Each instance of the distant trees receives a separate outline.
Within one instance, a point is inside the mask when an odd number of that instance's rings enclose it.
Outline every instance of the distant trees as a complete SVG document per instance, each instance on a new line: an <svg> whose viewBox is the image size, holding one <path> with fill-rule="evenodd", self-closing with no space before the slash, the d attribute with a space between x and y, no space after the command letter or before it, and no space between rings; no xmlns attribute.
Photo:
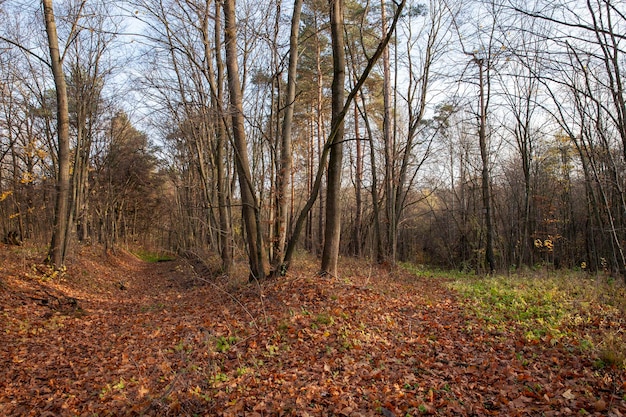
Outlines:
<svg viewBox="0 0 626 417"><path fill-rule="evenodd" d="M51 1L46 0L22 14L11 0L1 4L7 23L0 31L0 107L0 228L24 238L51 238L50 261L61 265L74 235L80 241L101 240L108 249L122 242L156 245L191 256L219 257L220 271L228 275L237 261L246 260L253 278L284 274L299 248L320 256L321 271L337 276L338 255L367 256L378 262L415 261L479 271L542 265L591 268L626 273L625 233L626 103L623 74L624 6L605 0L577 4L558 1L546 5L477 0L461 7L439 0L396 2L293 0L248 1L134 0L117 6L75 0L56 7L58 49L53 38L24 35L53 15ZM133 53L134 65L123 69L116 60ZM127 38L122 22L138 35ZM67 91L67 111L63 110L63 83ZM52 59L40 55L44 47L55 55ZM132 52L120 40L133 40Z"/></svg>
<svg viewBox="0 0 626 417"><path fill-rule="evenodd" d="M582 174L587 204L587 214L586 227L581 228L571 216L574 207L570 206L567 217L569 228L575 227L584 232L586 253L578 255L595 268L604 268L624 274L625 270L623 222L624 218L623 168L626 161L625 142L623 71L620 64L623 54L621 29L626 23L623 6L610 1L600 0L586 3L577 7L567 4L559 4L560 13L555 14L552 7L542 11L520 7L515 9L528 19L533 19L541 23L549 29L538 33L551 48L551 53L543 53L541 63L544 69L538 79L552 103L546 107L559 129L555 137L559 139L561 150L575 149L578 156L578 166ZM572 181L569 172L565 172L568 182ZM571 238L566 241L562 239L563 244L570 244Z"/></svg>
<svg viewBox="0 0 626 417"><path fill-rule="evenodd" d="M473 215L486 212L491 204L494 223L493 256L497 268L545 263L555 266L584 266L588 268L621 271L623 262L623 239L620 235L621 207L623 178L621 173L623 164L619 117L620 89L614 63L617 56L614 47L620 43L614 35L616 25L623 25L623 10L611 2L599 1L576 7L557 2L546 8L529 9L526 4L507 8L488 1L480 3L498 12L492 27L488 18L476 12L477 33L493 28L494 48L483 50L483 55L493 50L499 57L497 65L492 67L487 132L495 141L490 148L495 150L487 172L491 177L488 189L492 196L475 207L476 186L472 154L478 151L469 147L466 169L461 165L449 174L457 178L449 196L444 188L436 191L437 201L429 203L432 217L438 222L454 216L458 234L469 237L474 267L479 267L478 251L480 235L465 234ZM425 243L431 262L433 256L443 263L448 254ZM469 122L462 119L451 119L464 133ZM452 264L459 265L464 253L461 249ZM461 31L461 41L468 45L469 33ZM458 136L459 143L465 143L465 134ZM462 17L473 22L474 16Z"/></svg>
<svg viewBox="0 0 626 417"><path fill-rule="evenodd" d="M257 47L258 41L254 31L243 25L241 31L234 30L237 19L235 4L224 4L224 44L217 36L212 44L209 36L194 31L196 26L183 25L184 15L199 13L201 9L187 2L175 2L173 8L166 9L155 3L137 2L146 15L146 21L155 19L150 37L171 67L172 78L165 72L161 78L147 78L143 81L154 87L154 92L162 99L164 115L169 113L178 124L169 136L174 140L172 150L192 149L192 160L202 161L210 148L197 146L200 140L205 140L215 132L214 121L201 118L209 105L213 112L222 107L230 109L219 117L229 135L229 153L223 156L232 160L235 169L229 174L238 179L238 186L227 199L241 201L242 223L244 227L240 236L244 239L252 276L260 279L269 273L267 265L271 262L274 273L282 273L287 268L298 242L304 222L312 231L311 209L319 193L326 157L335 147L340 151L334 155L340 160L336 166L336 188L325 198L340 198L343 174L341 140L334 146L327 142L322 120L323 83L317 83L318 118L316 122L318 138L318 165L309 165L309 186L307 200L296 221L290 218L296 211L296 200L287 197L289 183L293 175L291 164L292 123L290 113L297 108L296 80L298 65L297 46L299 22L299 2L294 2L289 48L285 50L288 65L287 78L283 78L284 63L276 61L268 67L259 68L240 68L237 42ZM339 95L345 89L344 82L337 80L335 90L338 101L335 106L340 114L331 128L330 135L334 138L349 107ZM224 53L228 79L228 104L222 102L226 97L217 94L226 80L214 77L216 68L208 63L220 59ZM340 209L329 209L326 203L326 227L329 227L328 219L336 217L336 231L340 232ZM243 99L247 87L255 90L256 98L254 103L248 103ZM324 259L336 263L339 249L338 233L333 253ZM359 81L361 86L380 54L379 50L376 57L369 62L367 71ZM317 76L321 75L320 58L322 52L319 41L317 47ZM272 47L277 48L276 40L281 38L280 32L274 31L268 39L274 39ZM199 166L202 177L209 178L209 170L204 171L200 162ZM307 162L312 162L313 147L308 147L309 154ZM209 130L200 129L199 120L203 120ZM271 9L280 14L280 1ZM220 14L215 14L216 29L221 19ZM253 74L252 83L245 83L249 73ZM246 50L246 54L257 54L257 49ZM258 167L270 167L269 175ZM329 237L330 233L321 233L321 226L319 236ZM258 119L245 118L247 112ZM344 65L338 65L336 71L343 71ZM268 21L264 20L260 27L265 28ZM272 87L268 90L263 89L264 84ZM204 99L210 96L214 99L210 102ZM266 90L268 96L258 95ZM272 50L272 57L280 52ZM217 152L209 152L212 159ZM204 242L195 242L201 248ZM276 97L275 91L284 92ZM278 21L280 17L277 13L274 18ZM243 31L242 38L236 35Z"/></svg>
<svg viewBox="0 0 626 417"><path fill-rule="evenodd" d="M70 241L74 235L84 241L99 239L104 242L113 242L116 238L102 233L94 202L102 203L106 196L94 190L94 183L102 180L93 176L97 165L108 157L109 145L104 143L111 138L106 133L105 120L108 104L102 94L107 78L114 72L114 61L109 53L114 44L116 23L102 3L68 2L56 14L51 1L42 0L40 11L35 13L39 22L23 20L24 16L16 11L8 21L0 38L4 45L10 45L11 64L5 67L7 76L2 83L6 98L1 99L4 111L0 119L10 141L0 162L0 182L3 230L5 234L18 235L20 239L50 240L48 259L56 267L62 267L70 250ZM45 26L46 38L26 36L20 31L32 29L28 25ZM7 171L5 161L7 155L11 156L12 183L5 181L3 176ZM49 51L49 58L37 54L43 44ZM8 210L5 201L11 196L15 207ZM55 183L55 193L50 193L49 182ZM10 224L17 220L17 230ZM156 169L153 163L149 169Z"/></svg>
<svg viewBox="0 0 626 417"><path fill-rule="evenodd" d="M101 156L92 161L90 186L92 193L98 197L92 201L93 223L89 226L99 241L104 244L106 250L113 250L116 244L136 239L140 233L144 236L143 243L159 240L150 234L160 227L167 227L167 222L158 226L154 224L154 218L165 219L165 215L162 211L167 206L163 200L168 197L163 175L158 173L157 160L155 156L155 147L150 145L145 134L139 131L134 127L125 113L119 112L110 119L105 139L106 147Z"/></svg>

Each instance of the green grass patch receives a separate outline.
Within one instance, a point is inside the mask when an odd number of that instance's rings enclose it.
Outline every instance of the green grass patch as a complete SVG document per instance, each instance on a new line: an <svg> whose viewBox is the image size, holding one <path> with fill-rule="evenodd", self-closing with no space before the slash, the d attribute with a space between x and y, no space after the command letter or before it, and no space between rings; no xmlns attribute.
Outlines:
<svg viewBox="0 0 626 417"><path fill-rule="evenodd" d="M453 289L470 301L467 305L475 315L496 328L506 330L509 325L521 326L527 339L538 339L548 335L559 340L564 334L564 330L569 319L575 310L569 292L553 279L526 277L520 278L514 277L490 276L492 277L458 279L448 284Z"/></svg>
<svg viewBox="0 0 626 417"><path fill-rule="evenodd" d="M561 303L565 301L564 295L553 283L535 279L519 281L504 277L490 277L482 279L455 281L449 285L466 297L480 302L485 307L494 312L493 317L498 321L510 319L519 321L542 320L549 322L557 321L564 313Z"/></svg>
<svg viewBox="0 0 626 417"><path fill-rule="evenodd" d="M419 277L424 278L449 279L455 280L460 279L464 279L477 276L473 271L465 270L449 270L437 268L432 268L425 265L418 265L406 262L400 262L399 265L404 269Z"/></svg>
<svg viewBox="0 0 626 417"><path fill-rule="evenodd" d="M334 324L335 321L333 317L328 314L324 313L320 314L317 314L315 318L315 322L320 325L326 325L326 326Z"/></svg>
<svg viewBox="0 0 626 417"><path fill-rule="evenodd" d="M626 295L623 286L605 282L574 273L566 273L558 275L547 276L543 274L529 275L491 276L483 277L466 275L450 280L448 276L445 285L459 293L465 300L464 304L471 313L484 321L490 330L506 331L520 329L528 340L543 339L555 343L565 337L582 347L587 345L604 347L605 352L598 352L605 362L620 366L624 355L624 348L613 341L607 341L596 334L595 340L588 340L587 331L597 327L599 322L610 323L614 331L623 332L623 318Z"/></svg>
<svg viewBox="0 0 626 417"><path fill-rule="evenodd" d="M540 340L552 343L566 342L570 347L577 346L580 351L596 357L596 367L601 368L608 366L626 370L626 327L623 320L626 303L626 289L623 285L571 273L551 276L540 275L472 277L468 276L447 282L446 285L460 294L465 300L465 307L473 314L484 321L488 330L505 331L521 330L527 340ZM600 326L604 327L602 331L597 331Z"/></svg>
<svg viewBox="0 0 626 417"><path fill-rule="evenodd" d="M175 257L165 254L158 253L142 250L136 250L131 252L140 259L146 262L152 263L172 261L175 260Z"/></svg>

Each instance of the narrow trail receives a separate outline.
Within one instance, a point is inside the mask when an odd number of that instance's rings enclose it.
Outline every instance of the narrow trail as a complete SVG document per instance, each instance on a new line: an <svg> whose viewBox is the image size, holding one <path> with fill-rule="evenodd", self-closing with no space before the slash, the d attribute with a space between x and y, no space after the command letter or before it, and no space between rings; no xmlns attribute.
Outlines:
<svg viewBox="0 0 626 417"><path fill-rule="evenodd" d="M3 258L0 290L2 325L0 340L0 416L142 415L149 416L269 416L280 415L319 416L492 415L521 416L581 414L618 416L626 414L624 374L597 371L587 357L571 346L527 342L520 332L501 333L487 330L485 323L470 315L456 296L437 279L416 276L400 271L392 274L352 260L344 260L340 279L318 278L314 263L305 260L284 279L236 286L231 283L198 279L184 262L145 263L125 253L101 261L95 253L83 253L63 277L42 278L42 272L23 267L27 263ZM40 302L47 295L49 303Z"/></svg>
<svg viewBox="0 0 626 417"><path fill-rule="evenodd" d="M41 271L25 271L6 278L4 295L9 295L7 302L3 304L6 319L1 337L3 374L0 378L0 415L41 415L42 411L54 415L71 415L90 408L106 410L97 406L110 392L134 379L151 378L152 372L144 362L148 357L154 365L163 351L163 345L151 344L152 338L145 333L158 326L158 312L162 313L167 321L166 303L171 305L176 291L172 284L171 266L164 264L147 264L129 255L118 256L102 262L93 254L88 258L80 260L80 272L72 276L41 276ZM114 411L122 398L117 398L108 408Z"/></svg>

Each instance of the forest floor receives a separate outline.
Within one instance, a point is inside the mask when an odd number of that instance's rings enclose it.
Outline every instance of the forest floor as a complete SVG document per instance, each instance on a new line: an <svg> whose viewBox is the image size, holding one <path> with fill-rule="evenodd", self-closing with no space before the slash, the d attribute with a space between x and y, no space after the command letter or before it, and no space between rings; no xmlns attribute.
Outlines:
<svg viewBox="0 0 626 417"><path fill-rule="evenodd" d="M0 416L204 416L415 416L419 415L464 416L502 415L513 416L626 415L625 306L604 295L608 290L623 295L623 287L576 278L577 285L565 290L550 277L499 278L457 277L399 268L391 273L360 260L342 259L340 278L316 276L317 261L302 257L286 277L259 284L201 276L184 259L150 264L122 251L104 258L99 250L87 246L71 259L67 271L55 272L40 264L41 254L29 248L0 246Z"/></svg>

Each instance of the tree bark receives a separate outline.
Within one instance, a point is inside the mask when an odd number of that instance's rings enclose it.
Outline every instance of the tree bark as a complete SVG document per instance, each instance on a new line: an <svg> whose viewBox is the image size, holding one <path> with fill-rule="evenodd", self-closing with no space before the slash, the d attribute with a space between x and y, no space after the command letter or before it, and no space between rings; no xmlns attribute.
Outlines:
<svg viewBox="0 0 626 417"><path fill-rule="evenodd" d="M234 151L242 204L242 217L245 228L248 251L250 274L250 278L260 280L265 278L267 274L267 264L264 254L264 246L262 236L260 220L260 209L255 194L254 185L252 181L244 125L242 90L239 78L235 9L235 0L224 0L224 9L226 64L230 97Z"/></svg>
<svg viewBox="0 0 626 417"><path fill-rule="evenodd" d="M52 0L42 0L51 61L50 63L55 83L57 106L58 163L58 170L56 182L56 192L55 213L52 237L48 255L48 259L55 267L59 268L63 266L67 247L67 237L70 182L70 170L69 121L69 116L67 90L65 78L63 71L63 63L59 48L57 32Z"/></svg>
<svg viewBox="0 0 626 417"><path fill-rule="evenodd" d="M342 170L344 125L341 115L345 99L345 62L343 16L344 9L343 0L330 0L330 18L333 59L332 106L332 124L337 132L331 144L327 177L325 238L321 262L321 273L337 276L337 264L339 252L341 225L341 207L340 202Z"/></svg>
<svg viewBox="0 0 626 417"><path fill-rule="evenodd" d="M395 203L397 188L396 184L395 155L396 148L394 138L392 131L392 107L390 67L389 46L383 52L382 58L383 76L383 137L385 161L385 174L384 179L385 201L385 211L387 224L386 231L386 249L385 258L392 264L395 262L397 241L397 216ZM386 18L386 6L384 0L381 0L381 14L382 34L386 33L387 29Z"/></svg>
<svg viewBox="0 0 626 417"><path fill-rule="evenodd" d="M493 226L491 212L490 184L486 129L487 115L487 100L488 94L485 90L484 59L474 59L479 68L479 142L482 165L481 185L486 234L485 261L485 265L491 273L495 271L495 263L493 247Z"/></svg>
<svg viewBox="0 0 626 417"><path fill-rule="evenodd" d="M289 190L292 168L293 164L292 157L292 143L291 134L296 92L296 82L298 55L298 39L302 0L294 0L294 7L291 24L290 45L287 88L284 119L282 121L280 170L278 174L277 197L278 202L277 213L277 226L278 232L276 249L274 261L274 270L282 274L284 269L283 265L285 256L285 247L287 236L287 231L289 224L289 217L291 202L291 196Z"/></svg>

